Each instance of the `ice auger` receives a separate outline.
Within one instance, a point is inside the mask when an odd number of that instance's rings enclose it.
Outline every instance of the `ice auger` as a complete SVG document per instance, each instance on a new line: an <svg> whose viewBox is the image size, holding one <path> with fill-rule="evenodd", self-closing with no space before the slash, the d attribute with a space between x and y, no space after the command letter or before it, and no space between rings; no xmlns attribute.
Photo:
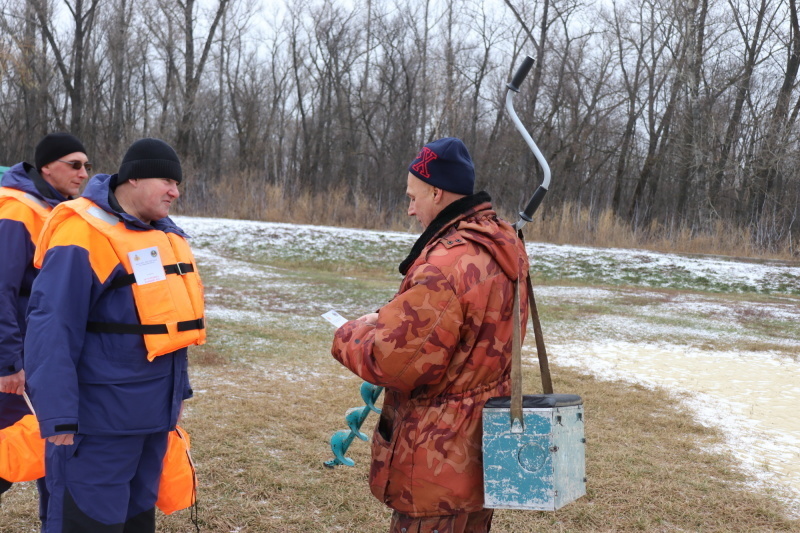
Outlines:
<svg viewBox="0 0 800 533"><path fill-rule="evenodd" d="M332 435L330 443L334 458L324 462L325 467L333 468L338 465L354 466L355 462L344 455L355 437L367 442L369 437L359 430L371 411L380 414L381 410L375 407L375 403L383 391L383 387L377 386L364 381L359 389L365 405L348 409L345 415L345 419L349 429L338 431Z"/></svg>

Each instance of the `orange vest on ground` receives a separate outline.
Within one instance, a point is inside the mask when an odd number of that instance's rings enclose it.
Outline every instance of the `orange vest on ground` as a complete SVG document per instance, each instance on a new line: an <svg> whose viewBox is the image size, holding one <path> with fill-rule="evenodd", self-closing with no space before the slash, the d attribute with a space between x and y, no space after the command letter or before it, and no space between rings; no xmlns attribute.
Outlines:
<svg viewBox="0 0 800 533"><path fill-rule="evenodd" d="M24 216L19 221L24 224L33 242L35 243L41 231L45 220L53 209L45 202L26 192L8 187L0 187L0 210L4 206L11 202L18 202L29 208L36 216L32 217Z"/></svg>
<svg viewBox="0 0 800 533"><path fill-rule="evenodd" d="M45 476L45 439L41 438L38 422L33 415L26 415L13 425L0 430L0 477L11 482L20 482L36 480ZM190 440L188 434L179 425L169 433L167 450L164 458L157 502L156 506L167 515L189 507L196 502L197 477L190 453Z"/></svg>
<svg viewBox="0 0 800 533"><path fill-rule="evenodd" d="M100 332L142 334L148 351L147 357L150 362L157 356L166 354L187 346L204 344L205 338L203 288L191 250L185 239L177 234L153 230L138 231L128 229L124 223L86 198L78 199L61 203L46 221L37 248L34 265L40 269L52 236L61 222L76 214L97 231L89 239L106 238L128 275L111 281L112 288L131 285L140 324L122 324L90 322L86 330ZM166 279L140 285L136 282L130 256L155 247L158 251Z"/></svg>

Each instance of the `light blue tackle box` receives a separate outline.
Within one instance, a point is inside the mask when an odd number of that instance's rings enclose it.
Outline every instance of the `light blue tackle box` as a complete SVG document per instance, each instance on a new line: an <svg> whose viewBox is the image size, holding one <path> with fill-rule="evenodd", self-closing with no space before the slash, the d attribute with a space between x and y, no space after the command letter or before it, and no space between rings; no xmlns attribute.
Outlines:
<svg viewBox="0 0 800 533"><path fill-rule="evenodd" d="M484 491L486 508L554 511L584 495L586 491L583 404L580 396L568 394L523 395L523 427L521 432L512 432L510 417L510 397L490 398L483 410L483 435Z"/></svg>

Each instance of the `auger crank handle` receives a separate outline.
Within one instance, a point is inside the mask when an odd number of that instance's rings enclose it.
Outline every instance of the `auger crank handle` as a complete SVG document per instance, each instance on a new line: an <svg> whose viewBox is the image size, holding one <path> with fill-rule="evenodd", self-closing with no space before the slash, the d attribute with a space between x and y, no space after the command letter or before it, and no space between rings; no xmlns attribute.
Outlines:
<svg viewBox="0 0 800 533"><path fill-rule="evenodd" d="M519 88L522 83L528 74L534 63L534 59L530 56L526 56L521 65L518 69L513 78L511 82L507 84L507 88L515 92L519 93Z"/></svg>
<svg viewBox="0 0 800 533"><path fill-rule="evenodd" d="M516 128L521 134L536 158L543 171L543 180L528 202L524 210L519 213L519 219L514 225L515 230L519 231L525 224L532 221L533 215L541 203L550 186L551 171L548 164L517 115L513 107L513 94L519 92L519 88L534 64L534 59L527 55L511 81L507 84L506 101L506 108Z"/></svg>

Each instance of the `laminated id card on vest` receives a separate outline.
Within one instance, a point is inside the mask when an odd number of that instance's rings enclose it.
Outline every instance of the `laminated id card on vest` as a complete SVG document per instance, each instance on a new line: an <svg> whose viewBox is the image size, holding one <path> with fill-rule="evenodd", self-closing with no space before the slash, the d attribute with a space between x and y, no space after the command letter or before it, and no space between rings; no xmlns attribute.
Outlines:
<svg viewBox="0 0 800 533"><path fill-rule="evenodd" d="M127 253L129 258L137 284L142 285L165 280L166 276L161 260L158 247L151 247Z"/></svg>

